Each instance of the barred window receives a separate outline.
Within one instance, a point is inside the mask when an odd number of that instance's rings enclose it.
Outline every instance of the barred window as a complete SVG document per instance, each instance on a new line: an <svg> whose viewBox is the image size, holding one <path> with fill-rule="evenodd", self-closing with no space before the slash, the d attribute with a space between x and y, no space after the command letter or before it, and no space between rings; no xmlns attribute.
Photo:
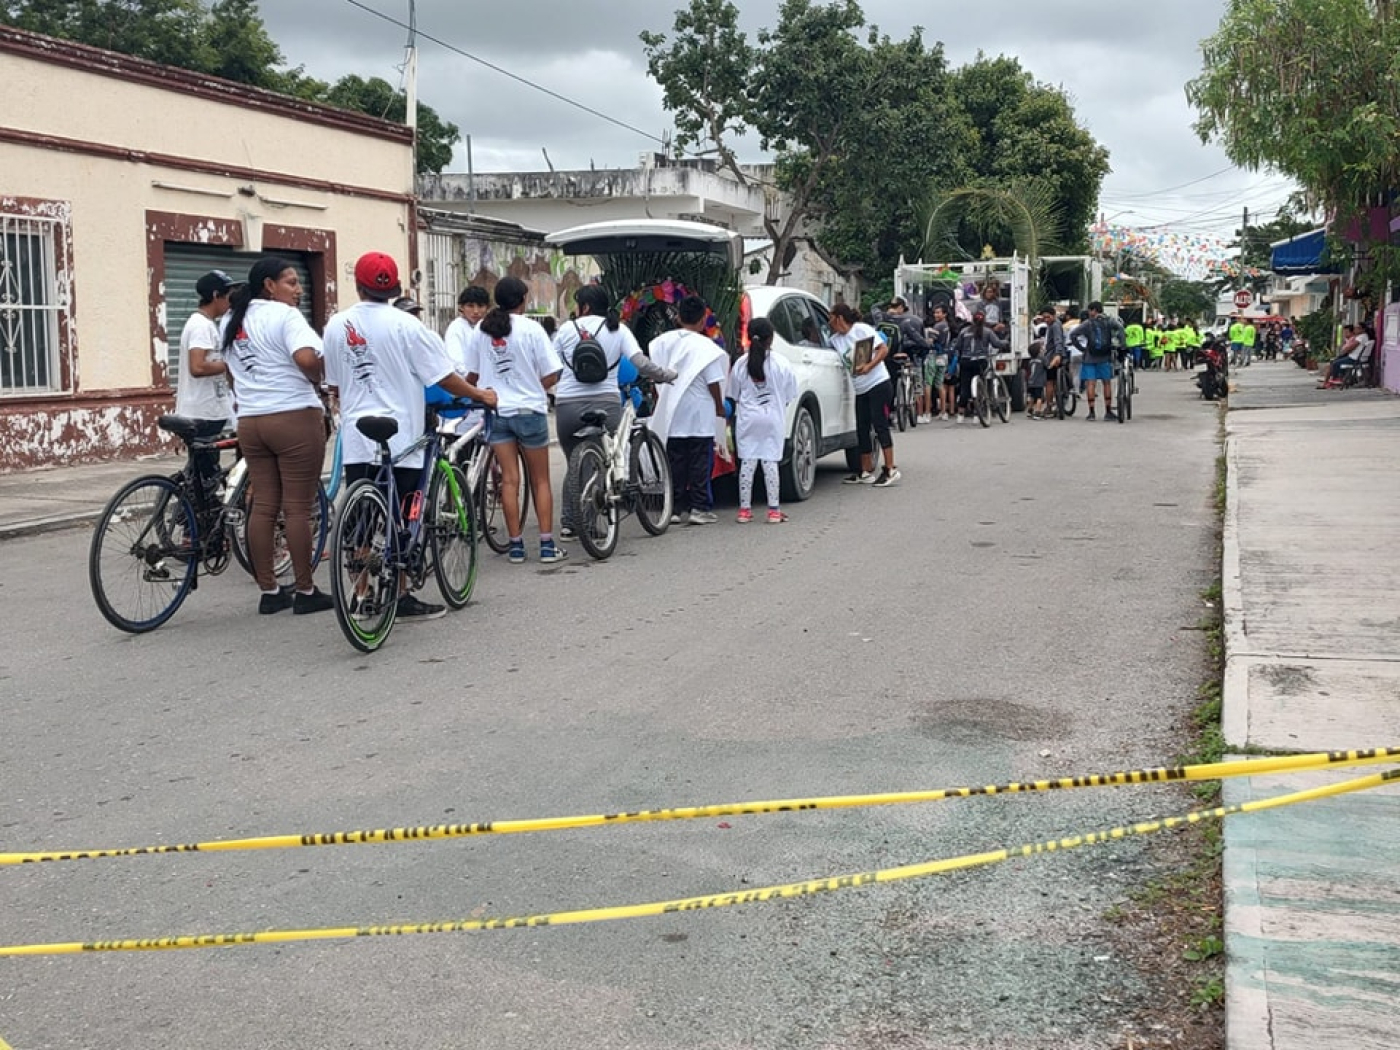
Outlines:
<svg viewBox="0 0 1400 1050"><path fill-rule="evenodd" d="M59 244L64 232L63 220L46 216L20 215L0 212L0 396L62 391L66 388L68 369L62 352L60 322L66 320L68 275L59 273Z"/></svg>

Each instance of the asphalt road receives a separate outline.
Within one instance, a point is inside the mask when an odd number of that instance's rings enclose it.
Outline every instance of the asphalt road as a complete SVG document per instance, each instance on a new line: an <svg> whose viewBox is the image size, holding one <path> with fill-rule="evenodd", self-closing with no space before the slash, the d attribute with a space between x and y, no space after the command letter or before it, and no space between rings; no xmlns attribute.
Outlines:
<svg viewBox="0 0 1400 1050"><path fill-rule="evenodd" d="M1152 765L1176 759L1202 671L1201 591L1214 576L1212 491L1218 417L1181 375L1147 374L1134 423L937 424L897 438L903 484L889 490L841 486L842 463L824 460L817 492L783 527L722 521L649 539L629 521L614 559L594 564L577 548L563 568L513 567L488 553L472 606L438 623L400 626L384 650L366 658L347 646L331 616L257 618L253 585L237 571L205 582L168 626L146 637L124 637L101 620L87 591L85 529L0 544L0 851L100 847L978 784ZM1106 1047L1147 995L1141 976L1114 955L1101 914L1159 870L1132 840L955 874L788 901L591 925L182 951L0 959L0 1036L19 1050L86 1047L363 1048ZM0 868L0 944L510 916L668 899L883 868L1094 830L1186 808L1178 788L1148 787L401 844L155 857Z"/></svg>

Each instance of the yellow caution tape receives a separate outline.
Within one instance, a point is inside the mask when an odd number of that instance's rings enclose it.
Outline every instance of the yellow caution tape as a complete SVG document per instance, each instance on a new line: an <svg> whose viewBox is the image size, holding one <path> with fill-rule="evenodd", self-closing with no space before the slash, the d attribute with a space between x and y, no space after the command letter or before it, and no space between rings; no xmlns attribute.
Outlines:
<svg viewBox="0 0 1400 1050"><path fill-rule="evenodd" d="M620 920L806 896L867 885L913 879L1143 835L1242 813L1256 812L1383 786L1400 780L1400 768L1364 777L1288 794L1051 841L899 867L727 893L624 906L488 919L454 920L427 923L177 936L147 939L37 944L0 947L0 957L123 951L143 951L285 943L303 941L566 925Z"/></svg>
<svg viewBox="0 0 1400 1050"><path fill-rule="evenodd" d="M1014 794L1161 782L1200 781L1378 763L1400 758L1400 747L1318 753L1185 766L1164 767L1018 783L909 792L746 802L589 815L258 837L181 844L72 851L0 853L0 866L34 863L178 853L238 851L448 839L491 834L510 834L577 829L604 825L838 809L934 801L983 795Z"/></svg>

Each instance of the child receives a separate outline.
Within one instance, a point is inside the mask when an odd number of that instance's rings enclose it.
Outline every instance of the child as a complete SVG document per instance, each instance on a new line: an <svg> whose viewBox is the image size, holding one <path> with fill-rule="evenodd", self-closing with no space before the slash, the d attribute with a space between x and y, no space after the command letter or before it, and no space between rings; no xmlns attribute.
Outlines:
<svg viewBox="0 0 1400 1050"><path fill-rule="evenodd" d="M1027 416L1032 419L1045 419L1045 391L1047 379L1046 365L1042 357L1043 343L1038 340L1029 346L1030 360L1028 364L1027 387L1027 396L1031 403Z"/></svg>
<svg viewBox="0 0 1400 1050"><path fill-rule="evenodd" d="M757 466L762 463L768 504L767 522L773 525L788 520L780 508L778 463L782 456L785 436L786 406L797 395L797 383L791 368L784 359L771 353L775 328L766 318L756 318L749 325L750 350L735 363L728 378L726 396L735 402L735 439L740 462L738 523L752 522L752 489Z"/></svg>

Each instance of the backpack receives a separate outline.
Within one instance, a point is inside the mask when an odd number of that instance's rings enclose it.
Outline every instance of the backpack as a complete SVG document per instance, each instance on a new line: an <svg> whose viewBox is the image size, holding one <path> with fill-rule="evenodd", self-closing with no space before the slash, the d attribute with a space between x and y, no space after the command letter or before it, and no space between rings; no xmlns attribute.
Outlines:
<svg viewBox="0 0 1400 1050"><path fill-rule="evenodd" d="M902 332L898 324L886 321L877 325L877 330L885 337L888 348L888 353L891 357L901 351Z"/></svg>
<svg viewBox="0 0 1400 1050"><path fill-rule="evenodd" d="M580 328L576 319L573 324L580 339L566 363L580 384L592 385L606 381L612 369L608 362L606 352L594 334Z"/></svg>
<svg viewBox="0 0 1400 1050"><path fill-rule="evenodd" d="M1111 357L1112 343L1112 334L1110 324L1102 314L1091 318L1087 323L1088 329L1086 335L1084 349L1087 356L1098 359Z"/></svg>

